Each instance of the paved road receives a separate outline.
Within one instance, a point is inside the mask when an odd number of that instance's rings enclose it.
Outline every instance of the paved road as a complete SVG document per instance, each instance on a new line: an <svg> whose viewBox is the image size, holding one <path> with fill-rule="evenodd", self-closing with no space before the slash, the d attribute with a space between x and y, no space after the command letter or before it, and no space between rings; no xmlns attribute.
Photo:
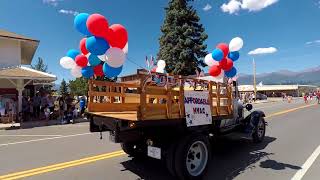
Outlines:
<svg viewBox="0 0 320 180"><path fill-rule="evenodd" d="M170 176L165 167L159 161L151 159L140 161L130 158L122 153L118 144L110 143L105 132L103 141L99 139L99 134L88 133L88 122L71 125L53 126L16 130L0 131L0 178L5 178L1 175L16 174L7 176L7 179L17 179L21 178L33 180L48 180L55 179L84 180L89 179L106 180L149 179L153 180L162 179L175 179ZM307 107L300 99L290 104L283 102L266 103L255 105L256 109L264 110L268 116L267 120L269 124L264 142L260 144L253 144L246 140L227 138L220 139L213 144L214 155L205 178L209 180L215 179L219 180L234 179L244 180L255 179L265 179L282 180L289 179L303 175L303 179L311 180L320 178L320 157L314 156L318 154L316 150L320 144L320 118L320 106L316 105Z"/></svg>

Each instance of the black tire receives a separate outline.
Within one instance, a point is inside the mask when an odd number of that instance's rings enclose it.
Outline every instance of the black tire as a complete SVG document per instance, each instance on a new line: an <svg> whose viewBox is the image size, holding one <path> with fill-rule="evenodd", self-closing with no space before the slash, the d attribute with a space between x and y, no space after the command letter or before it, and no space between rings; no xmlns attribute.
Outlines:
<svg viewBox="0 0 320 180"><path fill-rule="evenodd" d="M130 156L130 157L139 158L145 157L144 153L143 152L142 146L134 143L121 143L121 146L124 152Z"/></svg>
<svg viewBox="0 0 320 180"><path fill-rule="evenodd" d="M177 141L174 141L169 147L167 150L165 160L166 166L168 170L172 176L176 177L175 166L175 157L176 147Z"/></svg>
<svg viewBox="0 0 320 180"><path fill-rule="evenodd" d="M260 117L259 121L255 128L255 130L252 135L252 139L254 143L259 143L263 141L265 137L266 125L265 121L263 117Z"/></svg>
<svg viewBox="0 0 320 180"><path fill-rule="evenodd" d="M177 145L175 155L175 172L178 179L185 180L198 180L202 179L207 169L209 161L211 158L211 148L210 143L207 137L201 134L194 134L183 138ZM193 164L191 160L197 159L195 158L199 159L203 158L207 160L200 161L202 165L199 165L199 167L197 167ZM192 151L191 147L192 149L199 147L197 148L202 147L204 153L203 154L198 152ZM191 168L191 170L189 171L187 165L188 167L187 163L190 163L191 165L189 169ZM192 171L192 169L195 170L200 169L196 172L189 172Z"/></svg>

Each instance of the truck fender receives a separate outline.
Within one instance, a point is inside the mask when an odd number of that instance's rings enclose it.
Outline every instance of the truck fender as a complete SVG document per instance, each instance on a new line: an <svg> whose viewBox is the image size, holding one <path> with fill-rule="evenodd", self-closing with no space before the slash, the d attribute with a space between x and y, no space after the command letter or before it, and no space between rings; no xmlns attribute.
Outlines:
<svg viewBox="0 0 320 180"><path fill-rule="evenodd" d="M261 117L265 117L265 113L263 111L257 110L255 111L254 111L248 115L245 119L246 125L245 123L246 128L245 126L245 130L247 133L251 133L254 132L255 129L258 125L259 121Z"/></svg>

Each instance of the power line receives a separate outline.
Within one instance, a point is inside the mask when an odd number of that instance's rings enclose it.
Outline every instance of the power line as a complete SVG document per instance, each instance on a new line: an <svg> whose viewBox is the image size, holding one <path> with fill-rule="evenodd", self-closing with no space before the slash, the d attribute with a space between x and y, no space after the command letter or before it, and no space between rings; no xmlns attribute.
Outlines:
<svg viewBox="0 0 320 180"><path fill-rule="evenodd" d="M127 56L127 60L135 65L140 68L145 69L147 68L141 66L132 60Z"/></svg>

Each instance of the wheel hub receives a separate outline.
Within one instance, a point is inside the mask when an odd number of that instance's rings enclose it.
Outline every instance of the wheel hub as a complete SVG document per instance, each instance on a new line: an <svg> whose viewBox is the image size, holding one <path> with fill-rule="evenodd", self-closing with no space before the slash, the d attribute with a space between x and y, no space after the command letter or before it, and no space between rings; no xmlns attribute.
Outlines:
<svg viewBox="0 0 320 180"><path fill-rule="evenodd" d="M263 121L261 120L260 119L258 126L258 130L257 134L258 132L258 136L260 139L263 135L265 130L265 126Z"/></svg>
<svg viewBox="0 0 320 180"><path fill-rule="evenodd" d="M188 151L186 162L187 169L190 175L195 176L197 176L201 174L205 168L208 160L208 150L205 144L201 141L195 141L190 147Z"/></svg>

